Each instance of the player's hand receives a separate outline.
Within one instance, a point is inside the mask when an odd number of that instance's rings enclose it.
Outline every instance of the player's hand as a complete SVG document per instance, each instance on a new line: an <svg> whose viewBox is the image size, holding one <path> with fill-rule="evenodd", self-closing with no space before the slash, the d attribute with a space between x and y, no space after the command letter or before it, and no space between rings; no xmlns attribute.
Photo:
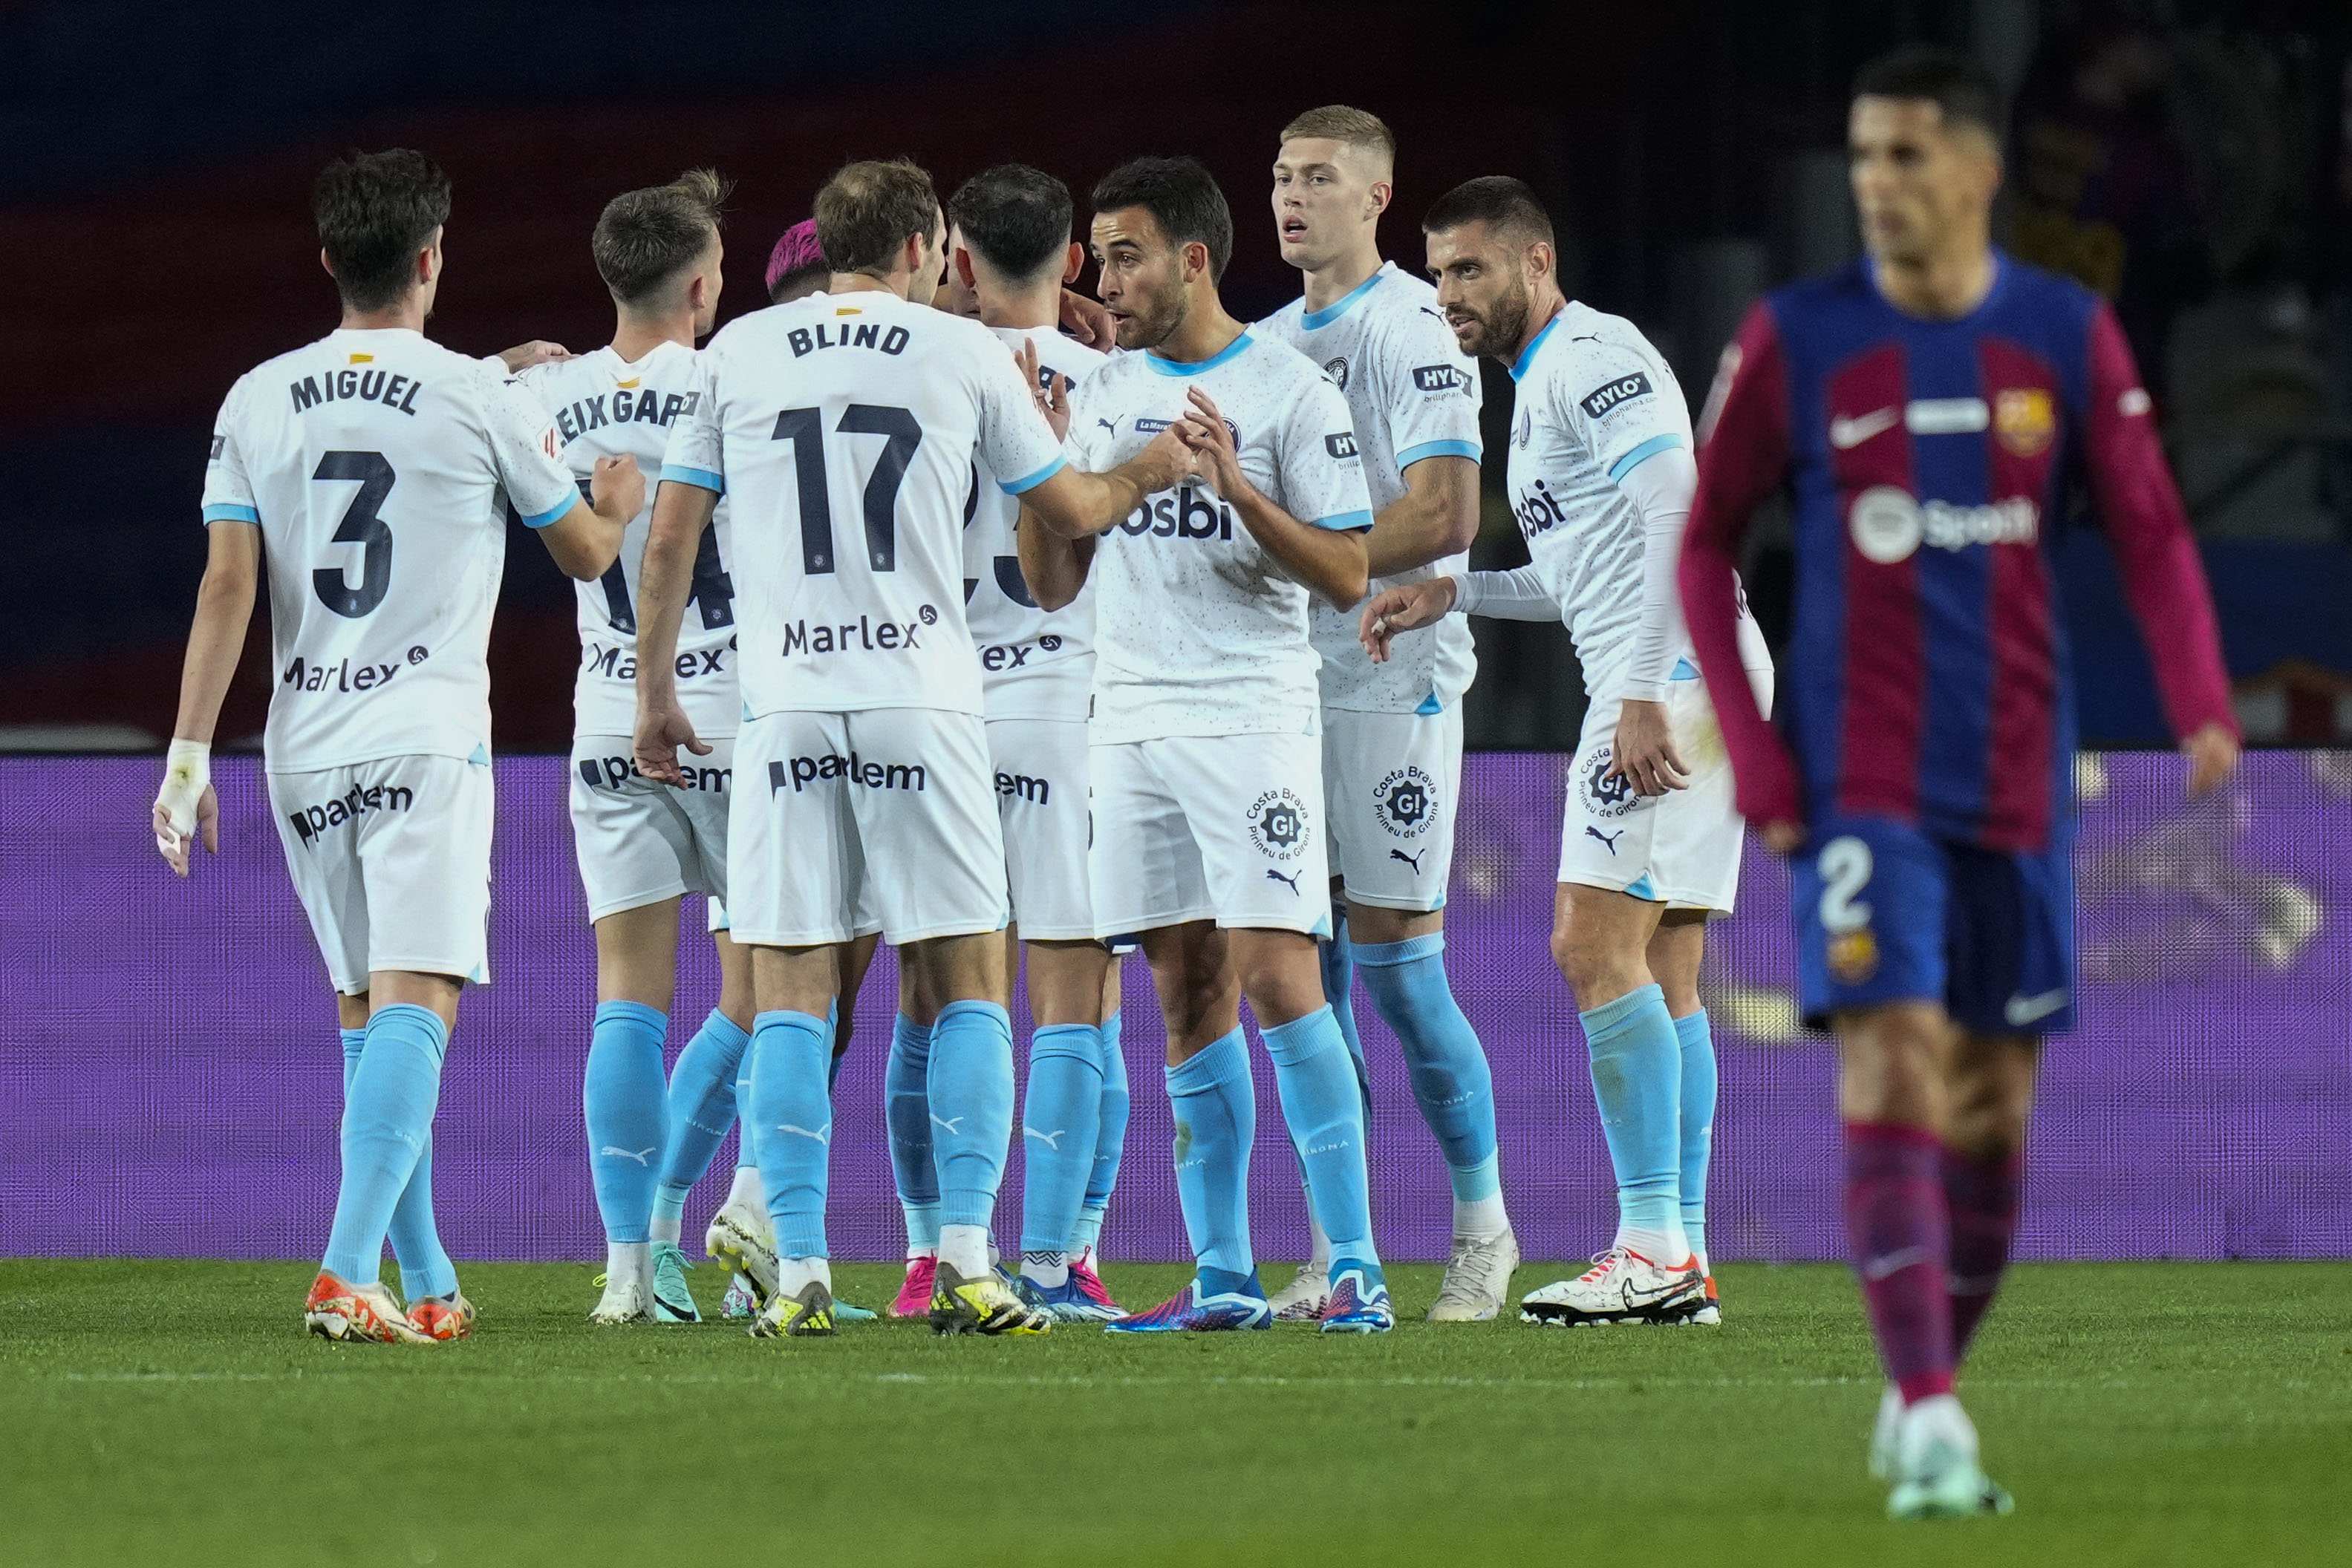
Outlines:
<svg viewBox="0 0 2352 1568"><path fill-rule="evenodd" d="M1074 384L1068 377L1051 373L1041 379L1039 358L1034 342L1024 340L1013 356L1038 411L1046 420L1057 441L1066 440L1070 423L1068 394Z"/></svg>
<svg viewBox="0 0 2352 1568"><path fill-rule="evenodd" d="M1169 490L1197 474L1202 461L1183 438L1181 422L1176 422L1156 434L1141 452L1120 467L1136 484L1145 497Z"/></svg>
<svg viewBox="0 0 2352 1568"><path fill-rule="evenodd" d="M1108 311L1098 300L1065 288L1060 297L1060 327L1080 344L1108 354L1116 347L1114 324Z"/></svg>
<svg viewBox="0 0 2352 1568"><path fill-rule="evenodd" d="M2190 765L2187 783L2187 797L2191 800L2200 799L2220 786L2235 771L2242 752L2238 738L2226 725L2215 721L2203 726L2181 742L2181 749L2189 757Z"/></svg>
<svg viewBox="0 0 2352 1568"><path fill-rule="evenodd" d="M603 517L629 519L644 507L646 497L646 479L632 455L596 457L591 481L592 507Z"/></svg>
<svg viewBox="0 0 2352 1568"><path fill-rule="evenodd" d="M572 356L562 345L545 340L533 340L501 351L499 356L505 364L509 374L543 363L569 359Z"/></svg>
<svg viewBox="0 0 2352 1568"><path fill-rule="evenodd" d="M1627 779L1640 796L1654 797L1688 787L1688 770L1676 750L1663 701L1623 700L1612 743L1612 759L1609 776Z"/></svg>
<svg viewBox="0 0 2352 1568"><path fill-rule="evenodd" d="M696 756L709 756L713 750L712 745L699 738L680 706L673 698L656 706L640 703L633 744L634 759L640 775L657 782L683 788L685 780L677 753L681 746Z"/></svg>
<svg viewBox="0 0 2352 1568"><path fill-rule="evenodd" d="M1234 434L1212 399L1197 387L1188 392L1188 410L1173 428L1186 447L1194 454L1196 472L1208 481L1221 497L1230 499L1246 491L1249 484L1240 465Z"/></svg>
<svg viewBox="0 0 2352 1568"><path fill-rule="evenodd" d="M216 793L209 779L209 746L203 743L174 740L167 752L166 772L151 812L151 822L158 851L178 876L189 875L194 844L199 836L206 852L218 853L218 806Z"/></svg>
<svg viewBox="0 0 2352 1568"><path fill-rule="evenodd" d="M1389 588L1373 596L1365 605L1360 617L1360 640L1373 663L1385 663L1390 655L1390 644L1394 633L1429 626L1449 613L1457 597L1458 585L1451 576L1440 576L1424 580Z"/></svg>

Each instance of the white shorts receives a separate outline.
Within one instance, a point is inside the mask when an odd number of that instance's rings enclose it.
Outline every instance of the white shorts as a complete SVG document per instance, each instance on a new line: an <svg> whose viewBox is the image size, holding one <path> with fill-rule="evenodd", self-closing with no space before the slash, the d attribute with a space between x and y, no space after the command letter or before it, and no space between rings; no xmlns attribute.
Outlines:
<svg viewBox="0 0 2352 1568"><path fill-rule="evenodd" d="M1095 836L1089 862L1096 915L1103 930L1124 935L1206 919L1223 927L1282 929L1328 936L1329 908L1319 741L1315 735L1249 734L1097 744L1089 748Z"/></svg>
<svg viewBox="0 0 2352 1568"><path fill-rule="evenodd" d="M630 737L584 736L574 738L568 800L577 862L592 921L696 891L721 900L725 895L727 829L734 743L731 737L712 739L709 756L681 755L687 785L682 789L648 781L636 770Z"/></svg>
<svg viewBox="0 0 2352 1568"><path fill-rule="evenodd" d="M1674 908L1724 914L1732 910L1740 864L1745 825L1736 808L1732 771L1714 711L1700 679L1669 681L1665 701L1677 753L1688 769L1688 788L1656 798L1641 797L1624 778L1608 778L1620 706L1618 698L1597 699L1588 711L1574 763L1568 779L1559 882L1612 889ZM1760 706L1769 712L1773 676L1767 668L1748 672Z"/></svg>
<svg viewBox="0 0 2352 1568"><path fill-rule="evenodd" d="M839 943L878 929L891 944L1002 930L1009 919L1004 851L982 720L974 716L932 709L900 708L837 713L779 712L746 721L736 737L738 778L730 821L728 917L738 944L793 947Z"/></svg>
<svg viewBox="0 0 2352 1568"><path fill-rule="evenodd" d="M1091 833L1088 787L1088 727L1085 720L1005 718L987 721L986 734L1007 862L1013 918L1022 940L1089 940L1104 935L1094 923L1087 859Z"/></svg>
<svg viewBox="0 0 2352 1568"><path fill-rule="evenodd" d="M1327 819L1329 822L1334 869L1352 904L1425 914L1444 908L1452 862L1463 751L1461 715L1457 707L1429 714L1325 710L1322 749Z"/></svg>
<svg viewBox="0 0 2352 1568"><path fill-rule="evenodd" d="M452 976L475 983L488 983L487 945L491 841L495 810L491 766L447 757L407 755L310 772L268 774L268 792L291 876L337 992L352 996L367 990L372 971L399 971Z"/></svg>

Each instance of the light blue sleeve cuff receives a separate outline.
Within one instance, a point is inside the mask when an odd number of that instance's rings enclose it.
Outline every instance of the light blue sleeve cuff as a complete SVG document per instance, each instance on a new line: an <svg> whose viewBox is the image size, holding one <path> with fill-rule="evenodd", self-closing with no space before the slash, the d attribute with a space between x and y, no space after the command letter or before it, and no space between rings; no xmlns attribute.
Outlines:
<svg viewBox="0 0 2352 1568"><path fill-rule="evenodd" d="M1678 434L1667 433L1654 436L1622 455L1608 468L1608 477L1613 482L1618 482L1644 461L1659 453L1683 446L1683 439Z"/></svg>
<svg viewBox="0 0 2352 1568"><path fill-rule="evenodd" d="M582 503L581 496L568 496L549 509L541 513L522 516L520 520L528 528L540 529L551 525L569 513L574 506Z"/></svg>
<svg viewBox="0 0 2352 1568"><path fill-rule="evenodd" d="M707 470L677 465L665 465L660 473L660 481L687 484L721 495L725 495L726 486L722 476Z"/></svg>
<svg viewBox="0 0 2352 1568"><path fill-rule="evenodd" d="M1016 479L999 481L1001 490L1005 494L1016 496L1025 493L1051 477L1066 466L1067 458L1058 453L1049 463L1030 474Z"/></svg>
<svg viewBox="0 0 2352 1568"><path fill-rule="evenodd" d="M207 524L224 520L245 522L257 525L259 521L257 510L249 505L235 503L215 503L204 507L202 510L202 521Z"/></svg>
<svg viewBox="0 0 2352 1568"><path fill-rule="evenodd" d="M1375 517L1370 509L1360 509L1313 520L1311 526L1335 531L1354 531L1368 530L1373 527Z"/></svg>
<svg viewBox="0 0 2352 1568"><path fill-rule="evenodd" d="M1482 448L1478 443L1462 440L1446 439L1423 443L1411 447L1399 454L1396 460L1399 472L1425 458L1447 455L1463 456L1478 463L1482 457Z"/></svg>

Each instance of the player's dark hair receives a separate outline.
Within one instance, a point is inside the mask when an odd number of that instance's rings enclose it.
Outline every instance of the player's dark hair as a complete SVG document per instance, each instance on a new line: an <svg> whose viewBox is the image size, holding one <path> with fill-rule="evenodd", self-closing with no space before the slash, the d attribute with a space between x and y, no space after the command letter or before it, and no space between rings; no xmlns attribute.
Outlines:
<svg viewBox="0 0 2352 1568"><path fill-rule="evenodd" d="M911 235L929 239L941 208L929 173L908 159L856 161L845 165L831 177L816 197L814 214L819 246L830 272L885 276L897 260L901 247Z"/></svg>
<svg viewBox="0 0 2352 1568"><path fill-rule="evenodd" d="M656 294L704 254L720 226L722 206L730 186L712 170L689 170L667 184L624 193L606 204L593 233L592 248L597 270L617 302L633 305Z"/></svg>
<svg viewBox="0 0 2352 1568"><path fill-rule="evenodd" d="M1853 96L1930 100L1939 106L1946 122L1972 124L1999 141L2004 136L2007 116L2004 95L1997 79L1984 64L1958 51L1932 47L1910 47L1884 55L1865 65L1854 79Z"/></svg>
<svg viewBox="0 0 2352 1568"><path fill-rule="evenodd" d="M313 190L314 216L321 246L343 300L353 309L371 312L397 304L414 287L414 257L449 217L451 187L446 173L421 152L395 148L377 153L352 152L329 164L320 174Z"/></svg>
<svg viewBox="0 0 2352 1568"><path fill-rule="evenodd" d="M1555 244L1555 234L1549 214L1531 188L1520 180L1507 176L1481 176L1463 183L1443 195L1431 206L1423 221L1423 231L1434 234L1475 223L1484 223L1497 233L1528 244Z"/></svg>
<svg viewBox="0 0 2352 1568"><path fill-rule="evenodd" d="M1058 276L1070 243L1074 212L1072 195L1062 180L1018 162L997 165L966 181L948 202L947 214L973 251L1010 280L1026 282L1042 275L1050 266Z"/></svg>
<svg viewBox="0 0 2352 1568"><path fill-rule="evenodd" d="M785 303L824 288L832 271L826 265L820 265L795 269L780 275L769 290L772 304Z"/></svg>
<svg viewBox="0 0 2352 1568"><path fill-rule="evenodd" d="M1149 211L1165 235L1177 246L1198 242L1207 246L1211 282L1220 281L1231 256L1234 232L1230 210L1218 184L1204 164L1191 157L1144 157L1131 160L1102 178L1092 191L1092 204L1097 213L1139 206Z"/></svg>

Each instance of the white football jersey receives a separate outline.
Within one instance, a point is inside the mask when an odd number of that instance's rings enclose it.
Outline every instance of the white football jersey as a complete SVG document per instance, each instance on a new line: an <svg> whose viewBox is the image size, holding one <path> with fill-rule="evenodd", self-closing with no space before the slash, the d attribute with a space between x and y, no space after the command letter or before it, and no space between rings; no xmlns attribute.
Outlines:
<svg viewBox="0 0 2352 1568"><path fill-rule="evenodd" d="M1617 481L1661 449L1693 447L1692 425L1684 395L1666 361L1631 322L1571 300L1548 323L1509 368L1517 386L1507 468L1509 500L1537 570L1561 612L1583 670L1587 694L1595 699L1617 695L1629 672L1642 614L1645 542L1639 509ZM1673 674L1696 674L1678 602L1666 636ZM1752 619L1743 616L1742 644L1751 667L1769 667L1769 654Z"/></svg>
<svg viewBox="0 0 2352 1568"><path fill-rule="evenodd" d="M1099 538L1090 573L1097 586L1093 737L1107 741L1269 732L1315 734L1319 703L1317 658L1307 631L1309 591L1286 573L1204 479L1156 494ZM1204 362L1180 364L1147 351L1116 355L1078 390L1069 432L1071 459L1088 471L1103 472L1132 457L1188 409L1189 391L1204 391L1235 433L1241 465L1253 485L1300 521L1338 530L1370 528L1370 504L1345 399L1318 367L1286 344L1247 330Z"/></svg>
<svg viewBox="0 0 2352 1568"><path fill-rule="evenodd" d="M487 756L490 732L487 644L504 561L507 505L538 528L564 516L580 498L543 408L501 372L405 329L340 330L247 372L229 392L215 431L204 497L204 520L257 523L263 533L277 681L265 736L266 767L275 772L310 771L402 755Z"/></svg>
<svg viewBox="0 0 2352 1568"><path fill-rule="evenodd" d="M1462 352L1428 283L1387 262L1365 283L1323 309L1308 312L1302 298L1262 323L1260 329L1298 349L1338 383L1350 409L1373 510L1376 514L1406 493L1402 471L1423 458L1443 455L1481 457L1481 383L1475 361ZM1311 613L1312 641L1322 660L1319 686L1326 708L1391 712L1433 711L1454 705L1475 676L1475 648L1466 617L1446 617L1425 636L1397 639L1388 663L1374 664L1360 644L1358 613L1317 601ZM1407 572L1372 580L1371 591L1467 570L1466 552Z"/></svg>
<svg viewBox="0 0 2352 1568"><path fill-rule="evenodd" d="M1008 349L986 328L877 289L818 295L759 310L723 328L698 358L698 401L674 423L661 476L727 494L745 717L782 711L844 712L895 706L982 713L980 677L964 610L962 523L976 458L1013 495L1043 482L1065 463L1055 440Z"/></svg>
<svg viewBox="0 0 2352 1568"><path fill-rule="evenodd" d="M634 733L637 600L655 490L672 425L698 395L694 384L695 350L667 340L631 364L609 347L529 369L517 377L546 407L555 423L564 460L585 495L597 457L632 455L648 480L646 505L628 524L618 559L598 581L575 583L582 661L575 685L575 736L626 736ZM678 699L698 734L706 739L734 735L741 706L737 683L733 591L727 573L730 508L722 499L698 546L675 659Z"/></svg>
<svg viewBox="0 0 2352 1568"><path fill-rule="evenodd" d="M1020 504L1017 497L1004 493L976 463L967 506L964 537L964 579L968 620L977 649L988 718L1084 719L1093 676L1094 588L1090 579L1072 602L1058 612L1045 612L1030 597L1018 562L1015 533ZM1081 384L1109 356L1075 342L1053 328L993 329L1011 352L1028 342L1036 346L1041 378L1054 374Z"/></svg>

